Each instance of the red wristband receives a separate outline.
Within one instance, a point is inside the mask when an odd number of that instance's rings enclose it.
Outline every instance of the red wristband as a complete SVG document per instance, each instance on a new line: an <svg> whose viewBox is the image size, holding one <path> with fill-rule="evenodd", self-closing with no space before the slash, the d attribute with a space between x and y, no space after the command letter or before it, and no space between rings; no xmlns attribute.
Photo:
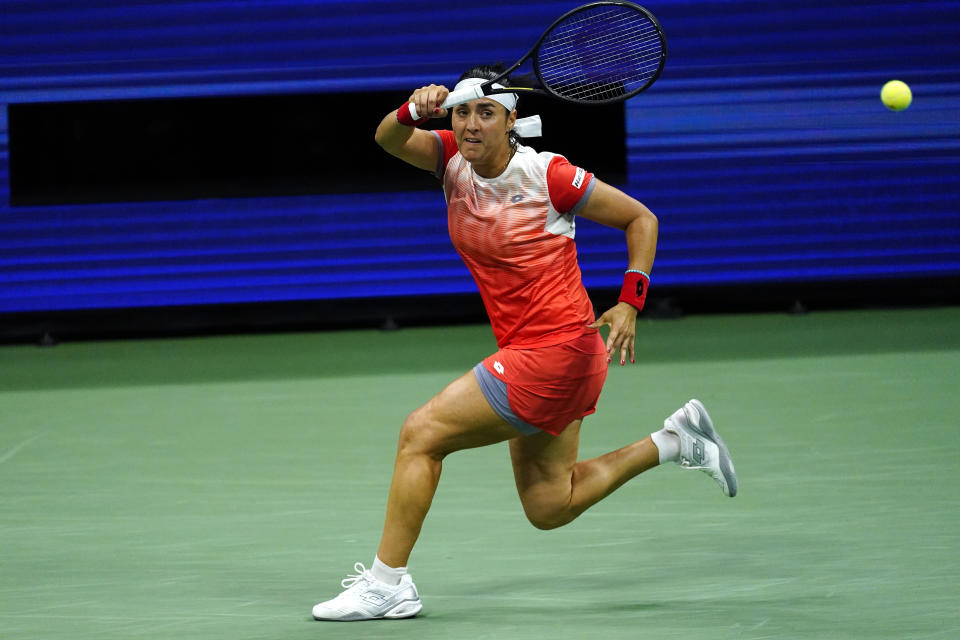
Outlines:
<svg viewBox="0 0 960 640"><path fill-rule="evenodd" d="M639 311L643 308L649 284L649 277L645 272L634 270L628 270L624 276L624 281L618 301L627 303L633 306Z"/></svg>
<svg viewBox="0 0 960 640"><path fill-rule="evenodd" d="M415 120L411 112L411 110L413 103L407 102L402 105L397 111L396 116L399 123L406 126L414 127L424 123L430 118L424 117Z"/></svg>

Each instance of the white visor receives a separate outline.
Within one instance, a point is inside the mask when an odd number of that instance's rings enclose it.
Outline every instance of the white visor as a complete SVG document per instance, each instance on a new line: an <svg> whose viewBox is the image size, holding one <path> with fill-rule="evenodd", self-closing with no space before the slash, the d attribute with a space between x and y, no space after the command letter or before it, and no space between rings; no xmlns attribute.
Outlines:
<svg viewBox="0 0 960 640"><path fill-rule="evenodd" d="M498 102L507 108L508 112L512 112L516 108L517 98L516 94L510 93L505 93L486 96L489 99ZM478 78L467 78L457 83L453 90L455 91L479 85L487 81L486 79ZM498 89L504 89L505 87L498 83L494 83L492 87Z"/></svg>
<svg viewBox="0 0 960 640"><path fill-rule="evenodd" d="M514 129L521 137L540 137L542 128L540 117L536 115L519 119L515 122ZM516 94L512 93L503 93L486 96L485 97L501 104L510 112L515 110L518 98ZM453 90L456 91L475 86L488 81L481 78L467 78L457 83ZM497 82L491 86L497 89L502 89L507 88Z"/></svg>

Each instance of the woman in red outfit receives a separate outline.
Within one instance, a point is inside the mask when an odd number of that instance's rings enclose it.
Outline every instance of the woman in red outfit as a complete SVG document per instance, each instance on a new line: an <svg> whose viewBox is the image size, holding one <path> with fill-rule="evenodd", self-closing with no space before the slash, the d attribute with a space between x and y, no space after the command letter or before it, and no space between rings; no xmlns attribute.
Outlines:
<svg viewBox="0 0 960 640"><path fill-rule="evenodd" d="M432 85L416 90L398 111L389 113L378 126L375 140L389 153L414 166L434 173L443 181L451 240L476 280L500 348L408 416L401 431L382 538L371 570L356 563L358 574L343 581L345 592L314 607L313 616L321 621L411 617L423 608L406 566L437 487L444 457L456 451L508 441L518 493L527 519L540 529L564 526L633 477L667 460L709 472L728 496L737 493L733 465L702 404L693 399L666 420L663 429L618 450L587 460L577 461L581 419L594 411L611 359L633 362L637 312L643 305L657 242L658 220L643 204L554 153L539 153L519 143L515 94L499 94L452 107L450 132L417 129L408 105L434 119L448 116L440 106L450 91L444 86ZM581 281L574 240L575 215L624 231L629 256L620 301L597 318ZM456 89L497 77L497 68L477 67L463 74ZM611 327L605 342L598 332L603 325Z"/></svg>

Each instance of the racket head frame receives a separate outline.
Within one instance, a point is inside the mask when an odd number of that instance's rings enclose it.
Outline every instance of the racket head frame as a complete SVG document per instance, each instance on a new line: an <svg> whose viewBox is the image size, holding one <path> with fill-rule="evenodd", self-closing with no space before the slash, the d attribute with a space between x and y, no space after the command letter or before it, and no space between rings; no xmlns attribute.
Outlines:
<svg viewBox="0 0 960 640"><path fill-rule="evenodd" d="M576 7L556 19L544 32L530 51L510 71L514 70L528 58L532 56L533 69L541 88L537 92L546 94L556 99L581 105L600 105L616 103L626 100L648 89L660 76L665 66L668 53L668 46L665 33L660 23L650 11L640 5L622 0L601 0ZM661 43L661 53L656 71L648 78L644 84L626 93L609 98L597 100L582 100L565 96L552 90L549 84L543 79L540 63L539 51L543 43L555 28L575 15L602 6L620 6L628 8L642 15L652 24Z"/></svg>
<svg viewBox="0 0 960 640"><path fill-rule="evenodd" d="M601 0L579 6L567 12L555 20L541 35L532 47L518 61L494 78L472 87L458 91L451 92L441 106L446 109L484 96L509 93L544 95L570 103L582 105L599 105L617 103L628 99L649 88L660 76L666 63L667 53L667 42L665 34L659 22L651 12L640 5L621 0ZM576 14L602 6L624 6L641 14L651 22L655 29L662 47L657 69L643 85L624 94L601 100L583 100L569 97L553 91L543 79L539 63L539 50L541 45L556 27ZM534 72L540 87L525 87L513 86L500 89L492 87L516 70L530 58Z"/></svg>

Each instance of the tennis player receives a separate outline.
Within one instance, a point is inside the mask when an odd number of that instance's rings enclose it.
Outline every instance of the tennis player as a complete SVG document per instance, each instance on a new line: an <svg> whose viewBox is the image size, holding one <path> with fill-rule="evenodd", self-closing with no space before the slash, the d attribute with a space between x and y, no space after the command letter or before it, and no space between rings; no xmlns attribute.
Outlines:
<svg viewBox="0 0 960 640"><path fill-rule="evenodd" d="M709 473L728 497L737 494L737 479L729 453L701 402L691 400L665 420L663 428L632 444L593 459L577 461L581 421L595 410L611 358L633 362L636 316L644 302L657 241L658 220L644 205L557 154L536 151L520 143L518 128L528 136L538 135L538 119L517 122L516 94L496 94L451 108L452 130L419 130L406 104L383 119L374 137L387 152L416 167L434 172L443 182L451 241L475 278L500 348L411 414L401 428L383 533L371 570L357 562L340 595L313 608L315 619L348 621L416 616L423 604L406 566L438 485L444 458L455 451L508 441L518 493L527 518L536 528L551 529L567 524L636 475L666 461ZM574 240L576 215L625 231L628 261L619 303L597 318L581 280ZM449 92L445 86L432 85L416 90L409 99L419 113L435 119L448 116L440 106ZM455 90L495 78L503 68L483 66L464 73ZM605 343L597 329L605 324L611 328Z"/></svg>

